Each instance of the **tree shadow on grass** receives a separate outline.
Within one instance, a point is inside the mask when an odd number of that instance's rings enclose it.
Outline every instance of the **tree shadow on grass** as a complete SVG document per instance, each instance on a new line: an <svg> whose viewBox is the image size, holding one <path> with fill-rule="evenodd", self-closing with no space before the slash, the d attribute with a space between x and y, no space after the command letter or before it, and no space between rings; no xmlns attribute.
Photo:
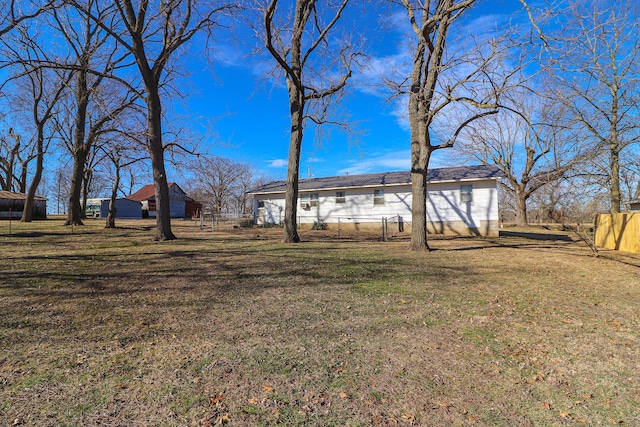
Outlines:
<svg viewBox="0 0 640 427"><path fill-rule="evenodd" d="M541 241L552 241L573 242L576 240L567 234L538 233L536 232L526 232L514 231L500 230L499 235L501 237L515 237Z"/></svg>
<svg viewBox="0 0 640 427"><path fill-rule="evenodd" d="M505 248L529 250L558 250L572 253L574 255L592 256L591 251L583 253L574 251L577 249L587 249L581 240L568 234L562 234L510 231L501 231L499 237L462 237L454 239L465 243L453 248L439 249L450 251L468 251L481 250L495 248ZM431 250L439 250L437 247Z"/></svg>

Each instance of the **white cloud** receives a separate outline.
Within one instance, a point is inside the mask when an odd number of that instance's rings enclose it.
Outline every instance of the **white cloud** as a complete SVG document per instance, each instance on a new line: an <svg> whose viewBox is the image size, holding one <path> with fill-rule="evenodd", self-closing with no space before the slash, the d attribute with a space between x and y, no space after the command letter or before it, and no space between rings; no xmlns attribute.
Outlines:
<svg viewBox="0 0 640 427"><path fill-rule="evenodd" d="M275 160L270 160L269 163L268 167L273 168L283 168L287 167L288 163L288 160L286 159L273 159Z"/></svg>
<svg viewBox="0 0 640 427"><path fill-rule="evenodd" d="M346 174L358 174L379 172L386 171L408 170L410 167L410 150L401 150L379 155L375 157L352 162L352 165L337 172L341 175Z"/></svg>

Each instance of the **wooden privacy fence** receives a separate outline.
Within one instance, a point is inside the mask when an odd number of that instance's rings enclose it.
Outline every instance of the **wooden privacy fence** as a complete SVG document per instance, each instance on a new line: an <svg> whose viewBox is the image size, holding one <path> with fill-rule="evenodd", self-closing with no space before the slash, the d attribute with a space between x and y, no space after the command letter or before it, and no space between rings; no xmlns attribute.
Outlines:
<svg viewBox="0 0 640 427"><path fill-rule="evenodd" d="M618 214L601 214L597 215L595 223L596 229L594 238L596 246L611 249L629 252L640 253L640 213L620 213Z"/></svg>

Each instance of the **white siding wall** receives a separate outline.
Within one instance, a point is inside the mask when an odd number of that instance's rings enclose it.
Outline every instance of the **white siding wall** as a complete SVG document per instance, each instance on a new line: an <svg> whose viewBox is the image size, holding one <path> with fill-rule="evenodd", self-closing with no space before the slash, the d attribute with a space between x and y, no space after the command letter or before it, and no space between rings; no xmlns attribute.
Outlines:
<svg viewBox="0 0 640 427"><path fill-rule="evenodd" d="M318 206L311 206L307 208L302 208L299 200L297 212L299 224L311 224L319 219L329 223L345 222L360 223L378 222L383 217L390 217L399 215L407 219L411 216L411 195L407 192L406 187L395 187L392 193L392 187L386 187L385 192L385 201L383 205L374 204L374 188L364 188L340 190L345 192L345 203L336 203L336 190L326 191L301 192L300 194L313 193L319 193ZM279 194L270 196L256 195L256 207L261 200L264 204L264 208L256 208L256 222L260 224L264 223L278 224L283 220L284 208L284 194Z"/></svg>
<svg viewBox="0 0 640 427"><path fill-rule="evenodd" d="M310 224L320 219L328 223L347 222L359 223L378 222L383 217L401 216L406 221L411 221L411 210L412 198L410 185L337 190L345 192L345 203L336 203L336 190L324 191L303 191L299 194L319 193L318 205L303 209L298 200L298 220L300 224ZM463 222L468 228L480 228L485 222L498 220L498 207L496 183L493 179L483 181L469 181L446 183L432 183L428 185L428 204L427 209L428 221L435 223ZM284 194L255 195L255 212L257 224L278 224L283 220L284 208ZM469 184L473 187L471 203L460 203L460 186ZM374 204L374 189L385 188L385 205ZM264 203L264 208L258 208L259 201Z"/></svg>
<svg viewBox="0 0 640 427"><path fill-rule="evenodd" d="M382 188L363 188L342 190L345 194L345 203L336 203L336 191L320 191L318 205L303 210L298 202L298 215L300 223L312 223L320 219L328 223L337 223L338 220L364 223L369 222L378 222L383 217L389 217L397 215L405 217L410 216L411 210L411 198L405 187L385 187L384 204L374 204L374 189Z"/></svg>
<svg viewBox="0 0 640 427"><path fill-rule="evenodd" d="M428 201L427 210L428 220L436 222L457 221L463 221L470 227L480 227L480 221L498 221L498 202L497 197L496 182L492 180L485 181L473 181L449 183L443 183L429 184L427 188L428 192ZM472 202L468 203L462 203L460 199L460 185L472 185Z"/></svg>

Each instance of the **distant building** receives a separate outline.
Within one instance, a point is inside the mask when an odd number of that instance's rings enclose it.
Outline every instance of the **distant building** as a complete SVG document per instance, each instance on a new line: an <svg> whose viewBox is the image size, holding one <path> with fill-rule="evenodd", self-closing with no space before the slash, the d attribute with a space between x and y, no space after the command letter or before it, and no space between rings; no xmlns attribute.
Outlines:
<svg viewBox="0 0 640 427"><path fill-rule="evenodd" d="M168 183L169 187L170 209L170 216L174 218L180 218L191 217L197 209L202 209L202 205L187 196L183 190L175 183ZM130 200L141 202L142 206L142 213L143 217L156 217L156 211L155 188L153 184L149 184L142 187L141 189L126 198Z"/></svg>
<svg viewBox="0 0 640 427"><path fill-rule="evenodd" d="M411 227L412 200L411 175L409 171L392 172L307 179L299 180L297 222L303 229L321 221L331 227L358 228L379 227L383 217L396 222L404 229L404 224ZM427 180L427 212L428 232L437 234L498 236L498 211L497 180L505 175L496 167L488 165L479 165L434 169L429 170ZM257 225L280 224L284 219L286 181L275 181L250 191L254 196L254 220Z"/></svg>
<svg viewBox="0 0 640 427"><path fill-rule="evenodd" d="M193 218L198 217L202 212L203 205L190 197L186 195L185 202L185 217L189 218Z"/></svg>
<svg viewBox="0 0 640 427"><path fill-rule="evenodd" d="M20 219L22 215L27 197L27 195L23 193L16 193L0 190L0 218L6 219L13 218ZM32 215L32 219L46 219L47 199L39 196L35 196L34 199Z"/></svg>
<svg viewBox="0 0 640 427"><path fill-rule="evenodd" d="M138 219L142 218L142 203L137 201L131 200L124 198L119 198L115 200L116 216L117 219ZM109 211L110 198L95 198L91 199L87 199L86 212L87 217L102 218L107 218Z"/></svg>
<svg viewBox="0 0 640 427"><path fill-rule="evenodd" d="M640 210L640 199L636 199L634 200L630 200L630 210L634 212L639 212Z"/></svg>

